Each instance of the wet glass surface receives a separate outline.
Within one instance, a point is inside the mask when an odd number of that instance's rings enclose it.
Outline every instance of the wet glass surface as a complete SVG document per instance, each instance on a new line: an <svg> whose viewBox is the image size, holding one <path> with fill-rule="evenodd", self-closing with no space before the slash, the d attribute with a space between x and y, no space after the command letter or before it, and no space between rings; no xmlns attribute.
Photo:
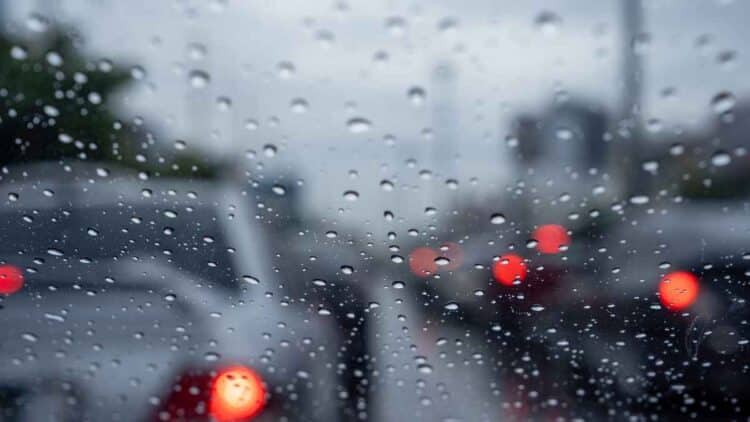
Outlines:
<svg viewBox="0 0 750 422"><path fill-rule="evenodd" d="M750 187L750 108L745 43L750 5L738 0L676 1L477 1L459 5L443 1L145 1L0 1L0 361L0 421L289 421L744 420L748 418L750 355Z"/></svg>

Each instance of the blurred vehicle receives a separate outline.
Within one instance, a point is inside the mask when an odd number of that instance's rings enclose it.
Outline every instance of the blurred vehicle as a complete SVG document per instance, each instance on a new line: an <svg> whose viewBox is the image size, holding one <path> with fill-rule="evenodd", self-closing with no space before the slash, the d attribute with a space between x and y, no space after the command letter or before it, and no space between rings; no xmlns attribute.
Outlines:
<svg viewBox="0 0 750 422"><path fill-rule="evenodd" d="M234 420L257 416L260 420L297 419L335 420L339 417L336 390L336 336L324 323L304 318L283 304L269 264L262 232L254 227L238 190L226 185L168 180L134 182L111 169L84 165L44 164L11 169L2 175L1 196L8 199L2 213L5 224L0 232L3 281L23 284L8 290L0 305L0 322L5 327L0 344L0 392L3 420L209 420Z"/></svg>
<svg viewBox="0 0 750 422"><path fill-rule="evenodd" d="M366 418L369 399L368 375L372 372L369 357L372 351L368 338L369 318L367 317L370 285L374 258L367 251L368 247L357 240L361 234L341 226L338 231L327 229L301 206L300 190L294 184L262 183L252 180L245 185L246 205L256 208L257 225L268 240L268 249L275 252L269 258L277 278L282 281L279 287L284 299L293 307L326 320L335 327L339 346L335 351L337 359L336 373L340 380L336 390L346 418ZM283 179L290 180L295 179L287 173Z"/></svg>
<svg viewBox="0 0 750 422"><path fill-rule="evenodd" d="M601 400L616 399L619 406L642 418L657 415L698 414L715 419L732 419L744 411L743 400L750 392L746 383L750 312L747 289L750 264L746 255L737 252L747 250L748 211L740 202L717 204L686 203L679 206L656 204L647 210L629 210L626 218L597 244L597 252L586 280L585 303L571 295L566 306L559 307L552 319L566 318L561 334L578 339L582 357L578 360L579 388L587 390ZM606 312L609 317L592 326L591 314ZM577 329L588 327L585 337Z"/></svg>

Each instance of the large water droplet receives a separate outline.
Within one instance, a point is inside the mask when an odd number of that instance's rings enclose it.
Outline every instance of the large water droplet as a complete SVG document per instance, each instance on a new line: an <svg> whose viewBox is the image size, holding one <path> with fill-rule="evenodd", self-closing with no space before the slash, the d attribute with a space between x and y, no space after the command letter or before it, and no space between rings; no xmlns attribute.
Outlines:
<svg viewBox="0 0 750 422"><path fill-rule="evenodd" d="M714 96L711 103L713 109L715 113L720 114L727 112L732 110L736 102L735 97L730 92L723 91Z"/></svg>

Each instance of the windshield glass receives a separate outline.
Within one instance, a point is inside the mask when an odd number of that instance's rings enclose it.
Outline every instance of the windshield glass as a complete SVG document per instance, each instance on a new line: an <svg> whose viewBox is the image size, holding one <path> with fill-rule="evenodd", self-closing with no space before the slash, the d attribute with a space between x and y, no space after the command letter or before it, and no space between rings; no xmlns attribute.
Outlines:
<svg viewBox="0 0 750 422"><path fill-rule="evenodd" d="M233 0L58 0L19 2L0 0L0 324L0 421L290 421L707 420L744 420L750 417L750 306L750 184L750 112L746 18L750 4L739 0L474 1L459 5L442 0L237 1Z"/></svg>

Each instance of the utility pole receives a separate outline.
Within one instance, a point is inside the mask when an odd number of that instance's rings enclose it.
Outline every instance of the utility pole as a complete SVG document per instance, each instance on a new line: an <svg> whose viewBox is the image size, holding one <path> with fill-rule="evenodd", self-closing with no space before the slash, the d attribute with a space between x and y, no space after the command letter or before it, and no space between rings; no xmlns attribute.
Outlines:
<svg viewBox="0 0 750 422"><path fill-rule="evenodd" d="M434 107L432 111L433 128L432 163L432 171L434 175L443 174L446 179L457 178L454 162L460 141L456 135L458 111L456 107L457 99L457 72L454 64L448 61L439 61L434 67L432 75L432 94L434 98ZM438 201L440 196L437 192L441 189L433 185L432 201Z"/></svg>
<svg viewBox="0 0 750 422"><path fill-rule="evenodd" d="M644 190L646 181L645 175L641 168L645 143L643 127L643 114L642 94L644 77L641 54L638 47L639 40L644 36L643 27L643 9L642 0L621 0L623 20L622 37L622 83L621 104L619 112L619 128L627 130L629 137L624 148L624 156L629 157L631 161L624 163L625 167L623 171L625 194L633 194L639 190Z"/></svg>

